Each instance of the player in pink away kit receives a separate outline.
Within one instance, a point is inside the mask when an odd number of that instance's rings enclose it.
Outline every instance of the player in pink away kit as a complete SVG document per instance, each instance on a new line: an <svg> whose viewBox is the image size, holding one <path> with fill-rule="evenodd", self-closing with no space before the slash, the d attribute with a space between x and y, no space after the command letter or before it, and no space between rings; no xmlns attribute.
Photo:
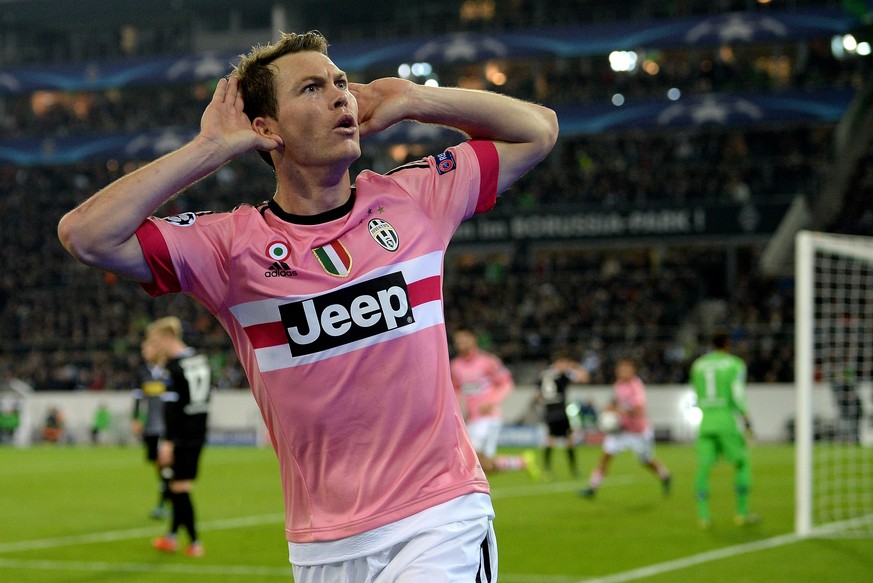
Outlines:
<svg viewBox="0 0 873 583"><path fill-rule="evenodd" d="M286 534L297 583L347 581L467 581L496 579L496 554L488 483L467 437L451 381L441 293L444 253L460 221L491 208L497 196L549 153L557 138L557 118L548 108L488 92L425 86L392 77L354 84L327 56L327 41L318 33L284 34L276 43L252 48L229 78L221 79L203 115L199 135L188 144L114 182L69 213L59 223L59 239L77 260L135 279L153 294L180 292L193 296L215 315L228 332L244 366L278 458L286 506ZM276 169L277 189L270 202L214 214L189 213L160 219L150 216L169 198L238 156L256 150ZM348 167L361 155L360 138L404 120L446 125L466 133L472 140L382 175L364 171L352 185Z"/></svg>
<svg viewBox="0 0 873 583"><path fill-rule="evenodd" d="M452 380L465 418L468 434L479 459L482 469L486 472L526 469L533 479L538 479L540 473L532 451L520 456L496 455L500 430L503 424L500 404L507 398L514 388L514 382L510 372L498 357L479 348L475 334L469 329L462 328L454 331L453 340L457 355L451 360Z"/></svg>
<svg viewBox="0 0 873 583"><path fill-rule="evenodd" d="M601 459L591 473L588 486L578 492L582 497L593 498L607 472L610 462L615 455L627 450L633 451L641 464L653 472L659 478L664 496L669 495L672 479L669 470L660 462L654 458L654 432L647 418L645 387L637 372L635 362L627 357L617 360L615 371L614 399L608 408L618 411L620 418L620 427L618 432L607 434L603 439Z"/></svg>

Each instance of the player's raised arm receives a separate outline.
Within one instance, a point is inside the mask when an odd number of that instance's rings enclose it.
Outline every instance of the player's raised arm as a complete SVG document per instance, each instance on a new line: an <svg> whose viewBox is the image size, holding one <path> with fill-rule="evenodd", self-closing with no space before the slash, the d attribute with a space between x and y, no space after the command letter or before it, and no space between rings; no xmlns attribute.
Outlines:
<svg viewBox="0 0 873 583"><path fill-rule="evenodd" d="M201 118L201 131L195 139L173 152L113 182L63 217L58 226L58 235L65 248L79 261L141 281L151 281L152 277L135 234L136 230L148 216L173 195L213 172L230 160L252 149L271 150L281 146L281 140L265 138L254 131L248 118L243 112L243 104L236 77L219 81L212 99Z"/></svg>
<svg viewBox="0 0 873 583"><path fill-rule="evenodd" d="M486 139L495 141L500 161L500 171L498 181L498 193L506 189L549 153L557 140L558 132L557 116L551 109L503 95L484 91L419 85L402 79L384 78L365 84L350 84L350 89L358 101L361 136L380 131L401 120L413 120L425 123L439 124L458 129L474 139Z"/></svg>

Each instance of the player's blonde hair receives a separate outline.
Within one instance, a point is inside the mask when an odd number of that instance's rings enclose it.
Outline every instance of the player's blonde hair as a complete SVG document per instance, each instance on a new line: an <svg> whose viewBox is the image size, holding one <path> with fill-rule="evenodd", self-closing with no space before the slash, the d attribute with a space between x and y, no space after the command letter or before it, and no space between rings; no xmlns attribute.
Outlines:
<svg viewBox="0 0 873 583"><path fill-rule="evenodd" d="M171 335L180 340L182 339L183 333L183 329L182 324L179 318L174 316L168 316L157 319L146 326L146 333L149 333L153 331L160 334Z"/></svg>
<svg viewBox="0 0 873 583"><path fill-rule="evenodd" d="M275 67L270 66L275 60L285 55L299 52L312 51L327 55L328 43L325 37L318 31L310 31L302 34L294 33L281 33L280 38L273 43L254 46L248 54L240 56L240 60L232 74L239 79L244 105L244 113L252 120L258 117L271 117L276 120L278 116L278 102L275 81ZM274 166L269 152L258 152L269 165Z"/></svg>

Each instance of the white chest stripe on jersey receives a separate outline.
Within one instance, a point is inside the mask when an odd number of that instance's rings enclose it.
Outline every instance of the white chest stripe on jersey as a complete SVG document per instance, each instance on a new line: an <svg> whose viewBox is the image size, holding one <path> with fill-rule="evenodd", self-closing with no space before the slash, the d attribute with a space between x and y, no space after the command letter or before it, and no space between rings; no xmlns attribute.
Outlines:
<svg viewBox="0 0 873 583"><path fill-rule="evenodd" d="M272 331L265 342L262 336L253 348L261 373L308 364L395 339L432 326L442 325L444 318L438 290L442 252L438 251L407 261L378 268L358 278L320 293L267 299L233 306L230 311L243 327L258 330L268 326ZM431 293L410 298L408 288L426 282Z"/></svg>
<svg viewBox="0 0 873 583"><path fill-rule="evenodd" d="M302 301L358 284L365 281L382 277L393 272L402 272L404 278L407 283L413 283L419 280L439 275L442 263L442 251L435 251L428 254L406 261L380 267L332 289L310 294L286 296L243 303L231 307L230 311L241 326L245 327L279 321L279 306L292 302Z"/></svg>
<svg viewBox="0 0 873 583"><path fill-rule="evenodd" d="M444 321L441 302L437 301L431 301L412 308L415 321L412 325L396 328L380 334L331 348L327 350L295 357L291 353L291 346L287 344L264 348L254 350L261 372L268 372L276 370L309 364L351 352L366 347L393 340L433 326L441 325Z"/></svg>

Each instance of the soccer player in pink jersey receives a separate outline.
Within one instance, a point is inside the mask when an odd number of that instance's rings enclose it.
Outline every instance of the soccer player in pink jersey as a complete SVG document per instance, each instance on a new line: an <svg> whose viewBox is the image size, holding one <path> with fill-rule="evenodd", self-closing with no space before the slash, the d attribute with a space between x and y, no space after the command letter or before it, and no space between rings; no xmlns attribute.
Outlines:
<svg viewBox="0 0 873 583"><path fill-rule="evenodd" d="M274 43L253 48L228 78L221 79L202 117L200 132L190 143L110 184L63 217L57 229L63 245L79 261L138 280L150 294L183 292L199 300L227 329L248 377L279 462L286 509L286 534L296 582L454 581L493 580L497 571L489 485L467 436L451 380L442 298L443 258L452 235L462 221L493 206L497 196L548 154L558 137L557 117L551 109L489 92L420 85L394 77L354 84L327 56L327 39L315 32L283 35ZM151 216L162 203L234 158L257 150L275 170L277 188L268 202L218 213L187 213L161 219ZM361 155L360 138L404 120L445 125L465 133L472 139L382 175L365 170L352 181L348 168Z"/></svg>
<svg viewBox="0 0 873 583"><path fill-rule="evenodd" d="M635 453L640 463L653 472L659 479L665 496L669 495L672 481L671 474L667 468L654 457L654 432L647 418L645 387L643 382L637 374L636 364L629 358L622 358L617 361L615 369L614 399L610 407L620 415L620 425L618 431L607 434L603 439L601 459L591 473L588 486L579 492L582 497L593 498L608 470L610 462L616 454L629 450Z"/></svg>
<svg viewBox="0 0 873 583"><path fill-rule="evenodd" d="M515 386L511 373L497 356L479 348L476 336L470 329L462 328L454 332L453 341L457 355L451 360L451 377L465 418L468 433L483 470L489 472L525 469L533 479L539 479L540 471L533 452L526 452L522 455L496 455L500 431L503 424L500 404L509 396Z"/></svg>

